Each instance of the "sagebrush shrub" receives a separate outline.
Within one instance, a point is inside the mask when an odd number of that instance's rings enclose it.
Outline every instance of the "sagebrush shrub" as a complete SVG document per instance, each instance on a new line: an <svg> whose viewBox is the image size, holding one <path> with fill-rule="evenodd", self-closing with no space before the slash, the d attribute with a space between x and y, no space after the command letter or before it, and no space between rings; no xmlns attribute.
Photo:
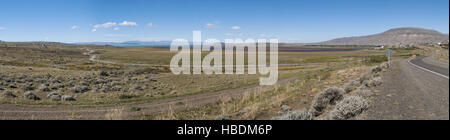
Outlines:
<svg viewBox="0 0 450 140"><path fill-rule="evenodd" d="M343 89L344 87L345 93L349 93L356 89L359 85L360 83L358 81L354 80L355 81L351 81L348 83L344 84Z"/></svg>
<svg viewBox="0 0 450 140"><path fill-rule="evenodd" d="M277 117L271 119L275 120L311 120L313 119L313 115L309 112L305 110L295 110L297 111L289 112L287 114Z"/></svg>
<svg viewBox="0 0 450 140"><path fill-rule="evenodd" d="M343 120L351 118L356 116L360 114L365 110L367 109L369 105L368 105L367 101L363 98L358 96L349 96L347 97L346 97L336 105L334 109L332 110L330 114L332 119L341 120Z"/></svg>
<svg viewBox="0 0 450 140"><path fill-rule="evenodd" d="M368 80L369 80L373 77L372 76L371 72L367 71L369 72L366 72L362 74L361 75L358 80L359 80L359 81L361 84Z"/></svg>
<svg viewBox="0 0 450 140"><path fill-rule="evenodd" d="M311 108L311 113L315 116L321 115L323 111L328 105L332 105L334 104L338 101L342 99L345 92L343 89L335 87L331 87L320 93L315 97L315 99Z"/></svg>
<svg viewBox="0 0 450 140"><path fill-rule="evenodd" d="M373 74L374 74L378 73L382 71L382 68L380 66L376 66L371 69L372 73Z"/></svg>
<svg viewBox="0 0 450 140"><path fill-rule="evenodd" d="M227 114L224 114L216 116L216 120L231 120L231 116Z"/></svg>
<svg viewBox="0 0 450 140"><path fill-rule="evenodd" d="M355 91L354 90L354 94L358 96L367 97L369 97L373 95L373 92L369 90L363 89L359 89Z"/></svg>

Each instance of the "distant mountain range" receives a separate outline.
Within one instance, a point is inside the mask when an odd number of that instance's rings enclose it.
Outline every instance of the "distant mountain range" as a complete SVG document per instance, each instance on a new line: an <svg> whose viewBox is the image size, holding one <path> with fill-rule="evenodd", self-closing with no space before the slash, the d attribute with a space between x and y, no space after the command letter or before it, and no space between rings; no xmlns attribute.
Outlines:
<svg viewBox="0 0 450 140"><path fill-rule="evenodd" d="M157 47L166 47L170 46L171 42L172 41L148 41L150 42L142 41L127 41L125 42L87 42L75 43L78 44L83 44L100 45L108 45L122 47L140 46Z"/></svg>
<svg viewBox="0 0 450 140"><path fill-rule="evenodd" d="M410 28L400 28L392 29L382 33L378 34L365 36L355 37L347 37L335 39L319 43L298 43L294 44L286 43L282 43L286 46L293 45L299 46L297 45L392 45L409 44L432 43L437 43L449 40L449 35L438 32L438 31L426 29L408 27ZM123 47L139 46L158 47L169 47L172 41L152 41L148 42L144 41L128 41L126 42L93 42L75 43L78 44L107 45Z"/></svg>
<svg viewBox="0 0 450 140"><path fill-rule="evenodd" d="M408 44L431 43L437 43L449 40L449 35L441 33L437 31L433 30L418 28L395 28L397 29L392 29L382 33L378 34L365 36L355 37L350 37L340 38L324 42L318 43L316 44L325 45L391 45Z"/></svg>

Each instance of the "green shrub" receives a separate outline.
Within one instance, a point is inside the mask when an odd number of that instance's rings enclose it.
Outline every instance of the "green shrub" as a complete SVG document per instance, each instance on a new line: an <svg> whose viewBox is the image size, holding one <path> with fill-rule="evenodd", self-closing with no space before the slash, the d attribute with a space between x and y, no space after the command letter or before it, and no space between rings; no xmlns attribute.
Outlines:
<svg viewBox="0 0 450 140"><path fill-rule="evenodd" d="M388 57L383 55L375 55L371 56L368 56L368 59L366 59L366 63L372 64L377 63L381 63L387 61L388 61Z"/></svg>

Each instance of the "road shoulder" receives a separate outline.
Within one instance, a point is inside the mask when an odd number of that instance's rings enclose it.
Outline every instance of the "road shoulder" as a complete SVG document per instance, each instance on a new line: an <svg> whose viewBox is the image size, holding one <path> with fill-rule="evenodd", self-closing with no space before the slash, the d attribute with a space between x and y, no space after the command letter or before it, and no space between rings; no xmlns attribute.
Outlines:
<svg viewBox="0 0 450 140"><path fill-rule="evenodd" d="M439 76L417 68L409 64L407 60L394 62L393 68L383 74L383 85L374 89L375 95L371 100L372 105L368 111L364 114L362 119L377 120L420 120L425 119L438 120L442 119L449 120L449 83L448 79Z"/></svg>

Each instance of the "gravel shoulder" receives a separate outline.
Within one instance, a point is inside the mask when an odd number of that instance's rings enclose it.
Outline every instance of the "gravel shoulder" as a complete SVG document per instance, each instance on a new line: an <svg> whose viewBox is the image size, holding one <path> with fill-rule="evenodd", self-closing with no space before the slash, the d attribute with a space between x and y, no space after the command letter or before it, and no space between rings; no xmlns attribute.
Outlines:
<svg viewBox="0 0 450 140"><path fill-rule="evenodd" d="M375 89L376 95L371 102L372 104L370 109L364 114L362 119L377 120L449 120L449 81L448 79L418 68L410 64L407 60L393 62L393 67L387 72L383 74L383 85ZM430 67L429 65L421 64L422 58L419 58L412 61L413 63L419 61L420 65ZM448 68L447 71L446 69L448 76Z"/></svg>

